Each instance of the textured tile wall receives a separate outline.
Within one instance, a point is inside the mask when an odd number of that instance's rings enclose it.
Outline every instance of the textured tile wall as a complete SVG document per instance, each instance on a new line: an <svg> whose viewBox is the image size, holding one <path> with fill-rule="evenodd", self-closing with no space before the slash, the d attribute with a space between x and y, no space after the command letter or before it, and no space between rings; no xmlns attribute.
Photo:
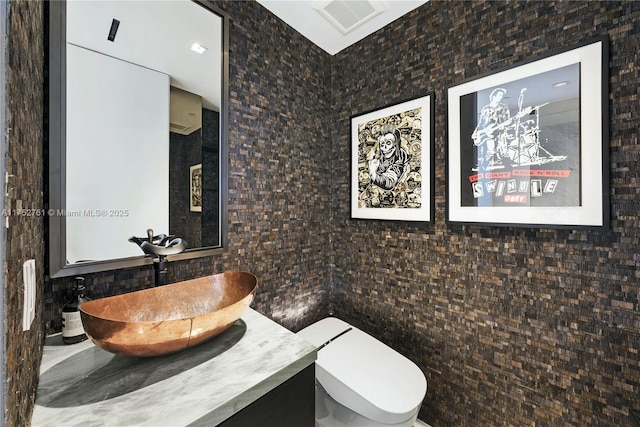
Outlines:
<svg viewBox="0 0 640 427"><path fill-rule="evenodd" d="M234 269L250 271L259 278L259 289L252 307L295 331L328 311L328 284L330 280L330 267L327 261L330 250L330 212L327 208L331 197L325 176L330 167L329 135L332 124L330 120L330 56L272 15L256 2L227 1L215 3L231 17L230 40L229 180L228 204L229 214L229 247L225 254L194 260L169 263L169 281L176 281ZM149 266L85 275L88 292L96 298L144 288L153 285L153 268ZM61 330L60 312L73 284L73 278L51 280L46 284L45 319L47 334Z"/></svg>
<svg viewBox="0 0 640 427"><path fill-rule="evenodd" d="M637 52L640 48L640 2L475 1L467 2L434 0L334 57L332 91L337 114L332 136L332 212L334 216L332 306L336 314L374 334L418 363L427 376L429 387L420 417L434 426L485 426L630 425L629 409L640 406L640 290L637 271L640 254L638 184L638 122L640 74ZM446 86L605 34L610 36L610 105L611 231L595 231L499 228L445 224ZM435 91L436 185L436 221L431 225L390 222L350 220L350 160L349 115Z"/></svg>
<svg viewBox="0 0 640 427"><path fill-rule="evenodd" d="M6 226L6 283L1 291L6 292L6 311L2 311L6 318L6 416L7 426L21 426L29 419L33 405L42 351L43 331L41 310L37 310L35 319L29 331L22 331L22 322L24 295L22 266L25 261L35 258L37 277L37 300L42 302L44 266L44 235L43 218L41 214L43 185L43 119L42 115L44 76L43 4L39 2L13 1L9 4L7 81L8 113L7 158L2 160L7 162L6 205L7 211L2 214L2 227Z"/></svg>
<svg viewBox="0 0 640 427"><path fill-rule="evenodd" d="M331 310L377 336L416 361L427 375L430 387L420 416L434 425L628 425L628 412L639 392L638 289L635 269L638 262L637 166L638 47L640 11L634 2L432 2L332 59L253 2L220 2L231 17L230 205L230 248L224 255L170 265L173 279L184 279L229 269L245 269L256 273L262 283L254 307L294 330ZM612 228L611 232L447 226L444 219L445 86L603 33L611 36L611 132ZM436 91L436 222L432 225L349 220L349 115L420 94ZM96 294L105 295L149 286L154 278L150 267L90 275ZM57 311L71 280L48 282L45 316L48 331L56 330ZM326 306L329 289L332 294L332 307Z"/></svg>

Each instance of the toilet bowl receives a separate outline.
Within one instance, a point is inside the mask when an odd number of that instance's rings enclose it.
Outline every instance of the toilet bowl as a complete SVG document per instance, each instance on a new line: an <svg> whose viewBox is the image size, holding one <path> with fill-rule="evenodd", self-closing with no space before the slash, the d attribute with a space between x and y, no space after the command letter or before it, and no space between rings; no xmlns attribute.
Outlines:
<svg viewBox="0 0 640 427"><path fill-rule="evenodd" d="M376 427L380 426L411 427L415 422L427 388L426 379L420 368L408 359L376 339L355 327L337 318L330 317L319 321L299 331L297 335L319 348L316 363L316 427Z"/></svg>

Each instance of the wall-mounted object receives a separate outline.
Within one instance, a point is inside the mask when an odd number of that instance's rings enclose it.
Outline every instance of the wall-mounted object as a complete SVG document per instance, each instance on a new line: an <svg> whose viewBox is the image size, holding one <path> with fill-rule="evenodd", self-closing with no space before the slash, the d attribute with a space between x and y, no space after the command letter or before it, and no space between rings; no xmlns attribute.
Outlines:
<svg viewBox="0 0 640 427"><path fill-rule="evenodd" d="M49 277L60 277L151 264L150 258L138 254L126 239L147 226L186 236L192 244L187 251L171 256L171 260L194 258L222 252L226 244L227 228L226 200L227 186L228 39L229 17L207 1L172 2L73 2L57 1L48 3L50 22L49 83L49 160L48 165ZM170 87L196 95L201 101L199 124L188 130L189 140L174 141L176 133L170 133L169 95ZM170 176L177 164L186 183L185 167L201 162L208 197L198 227L190 227L195 222L189 216L189 187L180 183L182 192L177 195ZM93 57L108 58L110 62L129 65L116 67L109 73L80 73L87 76L79 89L70 60L76 50L90 51ZM164 110L155 114L150 107L133 107L149 100L149 96L135 95L141 87L132 77L133 69L164 75L167 81L151 91L163 95L165 101L155 102ZM106 39L108 25L114 15L120 21L118 35L113 42ZM202 54L194 53L189 47L196 41L208 47ZM119 80L124 74L137 91L129 90ZM132 129L152 138L142 149L141 138ZM150 114L161 118L156 126L147 126ZM144 226L132 226L134 218L144 220ZM96 230L106 230L113 227L104 235L96 239ZM78 165L85 165L79 174L71 175ZM172 214L171 209L184 205L184 209ZM99 87L107 87L106 92L96 92ZM108 134L112 135L100 143L100 138ZM84 98L71 96L79 91ZM82 133L78 133L80 123L84 124ZM83 239L89 244L77 245Z"/></svg>
<svg viewBox="0 0 640 427"><path fill-rule="evenodd" d="M422 97L402 102L351 117L351 218L432 222L434 214L433 196L434 192L434 97L432 93Z"/></svg>
<svg viewBox="0 0 640 427"><path fill-rule="evenodd" d="M202 164L198 164L190 167L190 210L194 212L202 212Z"/></svg>
<svg viewBox="0 0 640 427"><path fill-rule="evenodd" d="M29 330L35 318L36 302L36 264L35 259L29 259L23 263L23 275L24 291L23 296L24 300L23 305L23 331Z"/></svg>
<svg viewBox="0 0 640 427"><path fill-rule="evenodd" d="M447 218L448 222L505 226L566 228L596 227L607 228L609 224L608 135L608 39L601 38L528 62L448 87L447 196Z"/></svg>

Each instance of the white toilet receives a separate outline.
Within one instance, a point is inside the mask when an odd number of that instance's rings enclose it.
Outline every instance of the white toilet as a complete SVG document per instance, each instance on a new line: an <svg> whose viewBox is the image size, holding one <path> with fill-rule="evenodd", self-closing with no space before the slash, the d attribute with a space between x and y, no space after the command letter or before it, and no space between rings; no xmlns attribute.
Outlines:
<svg viewBox="0 0 640 427"><path fill-rule="evenodd" d="M299 331L297 335L319 348L316 363L316 427L413 427L427 389L426 379L420 368L411 361L375 338L339 319L330 317L319 321Z"/></svg>

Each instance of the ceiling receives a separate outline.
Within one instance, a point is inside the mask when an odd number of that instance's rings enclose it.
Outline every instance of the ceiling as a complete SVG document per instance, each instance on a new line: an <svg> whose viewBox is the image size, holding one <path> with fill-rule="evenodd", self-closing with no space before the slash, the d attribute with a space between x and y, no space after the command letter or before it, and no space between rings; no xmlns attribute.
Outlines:
<svg viewBox="0 0 640 427"><path fill-rule="evenodd" d="M219 112L221 101L221 47L222 21L220 17L197 4L189 1L90 1L76 0L67 2L66 13L67 42L109 56L167 74L171 79L170 84L201 96L205 107ZM189 49L195 41L208 48L203 54L197 54ZM119 21L113 41L107 38L114 20Z"/></svg>
<svg viewBox="0 0 640 427"><path fill-rule="evenodd" d="M216 73L207 79L202 79L203 74L211 74L212 70L221 70L220 45L221 19L212 13L202 13L204 9L195 3L187 1L77 1L67 2L67 42L171 75L171 85L202 96L204 107L218 111L221 102L219 90L221 75ZM262 5L315 44L332 55L355 43L428 1L424 0L256 0ZM187 48L195 41L209 48L203 55L196 55ZM106 38L114 19L119 21L115 38L112 42Z"/></svg>
<svg viewBox="0 0 640 427"><path fill-rule="evenodd" d="M262 5L312 42L330 54L334 55L349 46L357 42L423 4L429 0L256 0Z"/></svg>

